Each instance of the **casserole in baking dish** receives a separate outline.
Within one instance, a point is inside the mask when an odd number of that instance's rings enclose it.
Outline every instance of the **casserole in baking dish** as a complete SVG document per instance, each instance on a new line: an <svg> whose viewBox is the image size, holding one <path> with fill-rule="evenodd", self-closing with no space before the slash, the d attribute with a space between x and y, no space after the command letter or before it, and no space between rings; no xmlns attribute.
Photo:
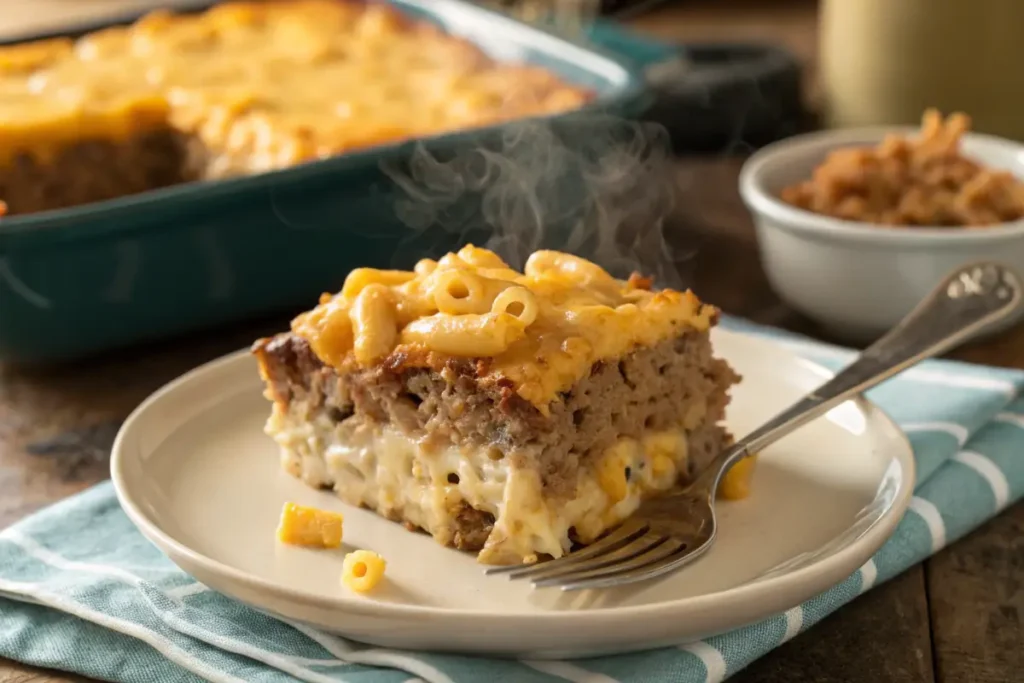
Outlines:
<svg viewBox="0 0 1024 683"><path fill-rule="evenodd" d="M0 197L14 215L102 200L182 182L264 172L388 142L577 109L593 96L590 90L568 83L547 68L520 62L498 63L470 41L448 34L435 24L410 18L387 3L355 0L275 0L268 2L228 2L199 13L179 14L157 9L131 25L91 32L75 40L64 37L0 47Z"/></svg>
<svg viewBox="0 0 1024 683"><path fill-rule="evenodd" d="M12 215L0 219L0 360L37 363L63 359L276 312L293 312L321 292L335 289L351 269L362 266L407 268L424 256L439 257L466 241L487 242L492 228L483 220L479 193L460 196L459 215L477 217L458 232L437 224L408 224L395 208L410 196L385 168L408 176L416 154L440 160L464 159L485 149L500 154L510 140L526 129L544 131L546 141L568 151L597 144L607 137L606 122L592 113L610 114L624 126L650 102L639 68L627 54L649 55L652 47L606 24L584 45L470 3L454 0L390 0L386 6L406 16L408 22L435 25L455 42L484 50L497 69L542 67L569 88L592 94L579 109L530 117L530 123L505 122L386 142L280 168L195 182L186 182L67 207ZM137 14L64 30L61 34L25 36L7 45L117 32L142 18ZM579 217L567 214L546 222L547 238L561 244ZM544 190L563 197L562 187L573 178L553 179ZM209 2L191 7L200 13L213 5ZM602 49L606 37L619 54Z"/></svg>

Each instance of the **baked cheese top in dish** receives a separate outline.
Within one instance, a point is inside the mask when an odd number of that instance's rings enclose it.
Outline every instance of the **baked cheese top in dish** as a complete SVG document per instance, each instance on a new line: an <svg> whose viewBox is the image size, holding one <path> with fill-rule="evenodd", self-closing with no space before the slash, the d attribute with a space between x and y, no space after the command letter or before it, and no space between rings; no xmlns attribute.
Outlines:
<svg viewBox="0 0 1024 683"><path fill-rule="evenodd" d="M589 373L595 362L621 356L638 347L649 347L682 334L687 328L706 332L718 314L715 308L702 304L692 292L652 291L650 280L637 276L622 282L586 259L553 251L538 251L529 258L522 273L512 269L492 251L469 245L438 260L421 260L411 272L358 269L350 273L338 295L323 294L319 306L293 320L292 331L307 341L320 360L339 370L376 364L440 368L452 357L477 359L477 378L503 382L544 413L553 400Z"/></svg>
<svg viewBox="0 0 1024 683"><path fill-rule="evenodd" d="M258 172L391 141L577 108L590 99L590 92L570 85L548 70L524 64L498 64L470 42L444 33L438 26L410 19L386 3L349 0L277 0L268 2L228 2L194 15L157 10L130 26L105 29L76 39L57 39L0 47L0 166L24 155L44 164L66 146L85 140L127 140L155 127L169 127L200 140L210 158L204 177Z"/></svg>

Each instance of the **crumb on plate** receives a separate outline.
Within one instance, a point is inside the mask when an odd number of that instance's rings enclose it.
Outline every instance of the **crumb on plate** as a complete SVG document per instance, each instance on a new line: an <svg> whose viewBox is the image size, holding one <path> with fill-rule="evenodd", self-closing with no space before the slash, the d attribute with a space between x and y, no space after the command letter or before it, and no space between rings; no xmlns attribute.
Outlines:
<svg viewBox="0 0 1024 683"><path fill-rule="evenodd" d="M379 554L366 550L356 550L344 556L342 582L349 588L358 592L366 592L371 590L382 580L386 567L386 562Z"/></svg>
<svg viewBox="0 0 1024 683"><path fill-rule="evenodd" d="M718 494L726 500L739 500L747 498L751 492L751 484L757 455L752 454L735 463L723 477L719 485Z"/></svg>
<svg viewBox="0 0 1024 683"><path fill-rule="evenodd" d="M285 544L318 548L336 548L341 545L343 533L343 516L338 513L300 505L293 503L286 503L283 508L277 534L279 540Z"/></svg>

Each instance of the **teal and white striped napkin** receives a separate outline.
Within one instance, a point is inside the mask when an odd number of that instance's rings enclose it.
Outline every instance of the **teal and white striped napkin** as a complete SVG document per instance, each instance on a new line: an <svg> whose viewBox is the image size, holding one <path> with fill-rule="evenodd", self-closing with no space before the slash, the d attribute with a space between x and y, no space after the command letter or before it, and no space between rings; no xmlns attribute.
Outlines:
<svg viewBox="0 0 1024 683"><path fill-rule="evenodd" d="M109 482L39 512L0 533L0 656L111 681L135 682L200 680L274 683L291 680L364 683L469 683L644 682L700 683L720 681L814 624L850 600L956 540L1021 497L1024 486L1024 373L939 361L919 365L870 393L904 428L914 445L920 479L910 509L892 538L873 559L840 584L804 604L755 625L689 645L642 653L567 662L505 661L399 651L366 646L276 620L208 590L183 573L137 532L118 507ZM851 359L853 353L728 319L725 327L773 336L800 355L837 370Z"/></svg>

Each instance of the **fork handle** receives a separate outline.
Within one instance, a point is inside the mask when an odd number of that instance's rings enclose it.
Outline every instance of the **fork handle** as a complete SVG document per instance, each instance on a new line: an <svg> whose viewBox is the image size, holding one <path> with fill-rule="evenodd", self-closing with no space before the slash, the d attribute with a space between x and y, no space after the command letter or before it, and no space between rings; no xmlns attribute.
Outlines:
<svg viewBox="0 0 1024 683"><path fill-rule="evenodd" d="M1017 308L1022 296L1021 281L1012 270L1000 264L987 262L968 265L955 270L895 327L858 356L851 364L818 388L723 452L698 477L693 486L708 486L710 495L714 496L721 478L732 465L748 455L756 453L805 424L823 415L836 406L921 361L949 350L989 325L1005 318Z"/></svg>

